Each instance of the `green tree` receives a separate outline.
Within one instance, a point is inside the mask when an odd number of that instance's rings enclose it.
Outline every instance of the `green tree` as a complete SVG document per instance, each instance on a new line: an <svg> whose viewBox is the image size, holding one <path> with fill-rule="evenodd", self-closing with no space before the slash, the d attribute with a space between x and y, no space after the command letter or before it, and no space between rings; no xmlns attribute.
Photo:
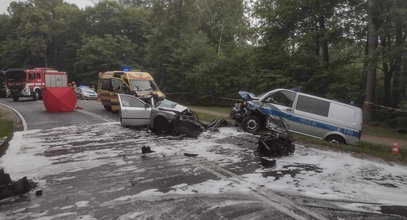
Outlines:
<svg viewBox="0 0 407 220"><path fill-rule="evenodd" d="M73 79L80 82L88 83L97 79L97 74L104 71L120 69L123 65L130 65L137 68L138 64L135 62L137 54L135 54L136 49L136 45L129 40L126 36L118 36L106 35L102 37L95 36L84 39L81 48L78 49L77 54L77 60L74 65L74 72Z"/></svg>

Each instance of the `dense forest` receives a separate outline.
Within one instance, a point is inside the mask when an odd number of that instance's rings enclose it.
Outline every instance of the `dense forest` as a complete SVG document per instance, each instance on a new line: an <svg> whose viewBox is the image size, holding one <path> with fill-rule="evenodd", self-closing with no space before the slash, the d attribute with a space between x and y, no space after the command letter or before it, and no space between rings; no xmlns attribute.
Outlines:
<svg viewBox="0 0 407 220"><path fill-rule="evenodd" d="M48 66L68 72L72 80L82 83L95 83L98 72L128 67L151 72L164 92L188 94L196 103L218 103L221 97L235 97L238 90L246 90L259 93L281 87L288 88L300 88L305 92L348 103L352 101L362 108L363 103L373 103L398 108L406 98L407 72L407 0L401 0L183 0L144 0L94 1L95 5L82 10L61 0L30 0L23 2L11 2L7 14L0 15L0 69L23 67L27 68Z"/></svg>

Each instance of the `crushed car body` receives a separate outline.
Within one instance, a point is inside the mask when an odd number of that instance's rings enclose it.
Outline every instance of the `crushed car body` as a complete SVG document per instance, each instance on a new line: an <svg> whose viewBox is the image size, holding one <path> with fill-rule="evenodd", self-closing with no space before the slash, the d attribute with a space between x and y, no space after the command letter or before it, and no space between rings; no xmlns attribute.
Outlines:
<svg viewBox="0 0 407 220"><path fill-rule="evenodd" d="M286 156L295 152L295 145L284 120L278 115L271 116L264 113L250 103L253 100L258 100L258 98L252 93L240 91L239 94L242 100L235 103L230 115L231 118L247 132L257 135L261 135L258 141L258 147L257 151L260 156L272 157L275 156ZM275 106L270 105L275 111L279 111Z"/></svg>
<svg viewBox="0 0 407 220"><path fill-rule="evenodd" d="M355 106L324 98L308 94L286 89L276 89L257 96L248 92L240 92L241 96L245 98L247 106L261 122L266 122L265 117L280 117L284 119L290 131L315 138L322 139L332 143L347 144L357 145L361 136L362 130L362 110ZM248 129L259 129L254 127L255 123L252 123L257 119L242 121L242 125Z"/></svg>
<svg viewBox="0 0 407 220"><path fill-rule="evenodd" d="M150 99L150 104L144 101L139 98L132 95L122 94L118 94L120 106L120 121L122 126L149 126L154 133L165 134L182 134L191 137L198 137L203 131L207 129L207 126L199 121L194 113L189 108L174 102L167 99L158 100L152 96Z"/></svg>

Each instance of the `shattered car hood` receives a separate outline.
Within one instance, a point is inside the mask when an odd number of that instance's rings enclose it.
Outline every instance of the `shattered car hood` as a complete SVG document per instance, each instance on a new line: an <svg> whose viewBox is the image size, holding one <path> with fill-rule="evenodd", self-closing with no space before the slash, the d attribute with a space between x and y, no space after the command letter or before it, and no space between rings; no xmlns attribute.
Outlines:
<svg viewBox="0 0 407 220"><path fill-rule="evenodd" d="M167 99L163 99L165 100L158 102L156 108L158 108L160 110L171 111L175 112L179 112L180 113L185 111L189 111L189 108L185 106L179 104L171 101Z"/></svg>

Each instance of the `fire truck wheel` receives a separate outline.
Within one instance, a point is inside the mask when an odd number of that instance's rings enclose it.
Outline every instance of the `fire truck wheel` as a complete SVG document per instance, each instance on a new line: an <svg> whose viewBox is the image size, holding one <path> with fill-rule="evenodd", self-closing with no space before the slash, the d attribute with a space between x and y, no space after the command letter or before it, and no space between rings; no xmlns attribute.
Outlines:
<svg viewBox="0 0 407 220"><path fill-rule="evenodd" d="M14 102L18 102L19 101L19 97L17 96L13 96L13 100Z"/></svg>
<svg viewBox="0 0 407 220"><path fill-rule="evenodd" d="M40 99L40 95L38 90L35 90L34 94L33 95L33 99L35 100L39 100Z"/></svg>
<svg viewBox="0 0 407 220"><path fill-rule="evenodd" d="M41 90L38 90L38 95L39 93L38 99L40 100L44 99L43 98Z"/></svg>

